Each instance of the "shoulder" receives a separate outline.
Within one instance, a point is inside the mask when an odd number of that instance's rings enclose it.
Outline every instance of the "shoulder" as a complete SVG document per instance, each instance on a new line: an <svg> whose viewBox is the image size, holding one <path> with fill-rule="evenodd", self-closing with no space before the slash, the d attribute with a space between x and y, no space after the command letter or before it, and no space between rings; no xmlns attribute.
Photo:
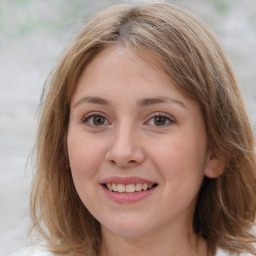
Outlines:
<svg viewBox="0 0 256 256"><path fill-rule="evenodd" d="M8 256L53 256L55 255L51 253L45 249L44 249L40 247L28 247L24 248L15 252Z"/></svg>
<svg viewBox="0 0 256 256"><path fill-rule="evenodd" d="M240 254L236 253L231 253L227 251L220 249L218 249L215 256L253 256L252 254L248 253L244 253Z"/></svg>

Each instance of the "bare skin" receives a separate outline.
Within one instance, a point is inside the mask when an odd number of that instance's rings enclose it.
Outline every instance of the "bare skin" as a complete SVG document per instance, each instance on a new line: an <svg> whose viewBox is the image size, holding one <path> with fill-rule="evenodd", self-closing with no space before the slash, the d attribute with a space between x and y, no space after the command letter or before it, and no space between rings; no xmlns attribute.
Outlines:
<svg viewBox="0 0 256 256"><path fill-rule="evenodd" d="M147 237L134 239L135 238L127 238L112 236L111 234L107 234L103 240L101 249L100 256L117 256L121 255L126 256L153 256L157 255L166 256L208 256L207 250L208 250L206 241L205 240L194 235L190 236L190 238L184 234L180 234L180 236L173 234L173 236L166 237L166 233L162 235L158 233Z"/></svg>
<svg viewBox="0 0 256 256"><path fill-rule="evenodd" d="M102 231L102 245L99 256L153 256L157 255L166 256L207 256L207 246L205 241L194 233L192 227L192 217L194 212L197 196L204 176L213 177L220 175L219 163L208 150L207 137L203 118L198 105L181 94L166 75L137 56L129 54L122 46L115 46L107 49L101 53L86 67L79 80L71 102L70 120L67 141L72 174L76 189L85 206L100 223ZM116 191L111 187L115 182L123 188L128 184L143 183L154 184L153 189L128 192ZM145 195L138 199L138 195Z"/></svg>

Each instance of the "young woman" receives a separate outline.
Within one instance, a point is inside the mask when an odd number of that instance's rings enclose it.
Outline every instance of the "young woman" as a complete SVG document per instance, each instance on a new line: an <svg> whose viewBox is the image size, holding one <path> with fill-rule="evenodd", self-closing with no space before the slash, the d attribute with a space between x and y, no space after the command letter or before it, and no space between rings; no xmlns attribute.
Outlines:
<svg viewBox="0 0 256 256"><path fill-rule="evenodd" d="M55 255L93 255L97 256L156 255L167 256L256 255L254 244L256 240L253 230L256 210L256 173L254 139L240 91L233 73L215 37L193 16L185 10L172 4L154 2L135 6L119 5L108 8L86 24L64 55L57 68L51 75L44 93L39 131L37 141L37 165L31 200L31 209L34 226L46 242L47 250ZM38 255L39 251L31 250L32 255ZM27 250L23 255L30 255Z"/></svg>

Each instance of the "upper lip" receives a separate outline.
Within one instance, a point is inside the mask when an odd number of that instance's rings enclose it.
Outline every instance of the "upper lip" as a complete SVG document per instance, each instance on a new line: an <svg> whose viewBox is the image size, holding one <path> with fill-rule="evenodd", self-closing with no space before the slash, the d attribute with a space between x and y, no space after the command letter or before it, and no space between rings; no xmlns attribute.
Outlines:
<svg viewBox="0 0 256 256"><path fill-rule="evenodd" d="M100 182L102 184L112 183L117 184L122 184L126 185L131 184L157 184L157 182L150 180L134 176L127 177L113 176L105 179Z"/></svg>

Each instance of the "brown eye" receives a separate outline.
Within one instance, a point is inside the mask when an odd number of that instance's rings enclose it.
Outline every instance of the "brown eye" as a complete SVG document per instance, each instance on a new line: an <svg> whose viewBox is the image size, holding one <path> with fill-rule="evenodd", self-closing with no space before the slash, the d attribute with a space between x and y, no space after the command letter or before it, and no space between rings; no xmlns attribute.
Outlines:
<svg viewBox="0 0 256 256"><path fill-rule="evenodd" d="M94 116L92 119L93 124L97 126L102 125L104 125L105 121L105 118L102 116Z"/></svg>
<svg viewBox="0 0 256 256"><path fill-rule="evenodd" d="M165 127L173 124L174 122L173 118L169 115L165 114L155 114L157 115L153 115L146 123L152 126L159 127Z"/></svg>
<svg viewBox="0 0 256 256"><path fill-rule="evenodd" d="M166 124L167 120L167 118L162 116L156 116L158 117L154 117L154 124L157 126L164 126Z"/></svg>
<svg viewBox="0 0 256 256"><path fill-rule="evenodd" d="M82 119L82 121L83 123L89 126L95 127L100 126L108 125L110 124L108 120L103 116L99 114L90 114L86 116Z"/></svg>

